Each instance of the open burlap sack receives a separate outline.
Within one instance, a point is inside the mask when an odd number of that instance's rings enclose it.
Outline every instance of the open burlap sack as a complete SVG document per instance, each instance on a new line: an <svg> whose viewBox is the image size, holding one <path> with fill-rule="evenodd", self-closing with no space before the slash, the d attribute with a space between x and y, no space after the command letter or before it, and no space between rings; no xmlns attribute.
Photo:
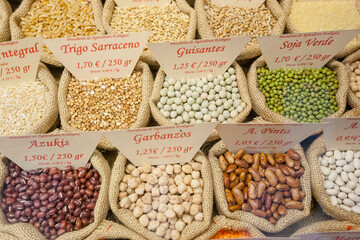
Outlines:
<svg viewBox="0 0 360 240"><path fill-rule="evenodd" d="M190 6L186 0L174 0L176 3L180 11L190 16L190 22L186 38L187 41L193 40L195 39L196 27L196 13L194 9L190 7ZM108 35L109 34L119 34L119 32L110 26L110 24L116 4L114 0L106 0L104 6L102 19L103 25ZM159 66L159 64L150 50L146 48L140 57L140 60L150 65Z"/></svg>
<svg viewBox="0 0 360 240"><path fill-rule="evenodd" d="M13 240L21 240L15 236L11 234L10 234L0 231L0 239Z"/></svg>
<svg viewBox="0 0 360 240"><path fill-rule="evenodd" d="M297 123L294 121L270 110L265 104L265 97L262 93L257 86L258 81L257 78L257 69L265 66L266 64L265 60L263 56L260 56L251 66L247 76L248 80L249 92L250 93L252 105L255 112L266 120L275 123ZM338 111L327 117L340 117L344 113L346 105L346 99L349 87L348 76L344 65L341 63L333 59L328 63L325 66L332 70L337 72L337 75L339 83L339 88L336 95L336 99L339 108Z"/></svg>
<svg viewBox="0 0 360 240"><path fill-rule="evenodd" d="M244 121L249 114L251 110L251 103L247 85L246 78L243 70L239 64L235 61L232 65L236 72L237 79L239 92L241 100L246 103L246 106L241 113L239 113L235 118L227 120L230 123L239 123ZM157 106L157 104L160 100L160 92L163 87L164 80L166 75L163 69L160 68L156 76L155 81L150 100L150 107L153 118L162 126L166 126L173 125L168 119L163 116ZM207 141L212 141L220 139L220 137L215 129L214 129L210 135L207 139Z"/></svg>
<svg viewBox="0 0 360 240"><path fill-rule="evenodd" d="M119 193L120 192L119 187L122 179L125 173L125 168L127 161L128 161L124 155L120 154L116 160L112 170L111 181L110 179L109 195L110 207L112 211L116 216L124 225L143 237L147 239L158 240L163 240L163 238L158 237L155 233L148 230L140 225L138 220L133 216L133 212L128 209L123 209L118 207ZM202 205L202 209L204 216L204 221L194 221L185 227L181 234L180 240L188 240L193 239L207 229L211 221L213 205L213 184L211 178L211 169L208 161L205 155L200 150L193 158L194 161L202 163L202 166L200 171L204 184L202 196L203 198Z"/></svg>
<svg viewBox="0 0 360 240"><path fill-rule="evenodd" d="M204 8L205 2L204 0L195 0L195 8L197 15L197 28L200 35L201 39L210 38L217 38L217 37L212 30L209 23L206 12ZM271 35L278 35L283 33L285 28L286 20L286 15L282 8L277 0L266 0L265 3L266 7L270 9L271 12L277 20L277 22L271 32ZM257 41L247 44L243 50L242 50L237 58L238 61L244 60L248 60L256 57L261 55L261 50L259 45Z"/></svg>
<svg viewBox="0 0 360 240"><path fill-rule="evenodd" d="M135 68L136 71L142 71L142 101L137 115L137 119L135 123L131 128L135 128L146 127L150 120L150 114L149 101L153 84L153 76L148 65L143 62L138 62ZM60 80L58 94L59 110L62 129L69 132L80 132L81 130L74 127L70 125L69 121L71 116L67 105L67 99L68 87L71 80L71 76L70 72L65 68ZM114 150L116 149L104 136L98 145L98 148L108 150Z"/></svg>
<svg viewBox="0 0 360 240"><path fill-rule="evenodd" d="M360 227L359 225L355 225L352 223L348 221L347 221L328 220L330 221L321 221L304 227L296 231L292 236L294 236L300 234L314 233L323 232L329 232L350 231L360 231Z"/></svg>
<svg viewBox="0 0 360 240"><path fill-rule="evenodd" d="M228 211L228 204L225 195L225 191L223 177L223 172L220 167L218 157L219 156L227 151L227 148L222 140L214 145L211 149L208 156L211 166L214 185L215 202L219 213L229 218L247 222L251 224L255 227L263 231L270 232L277 232L281 231L292 224L304 218L310 214L311 204L310 168L300 144L292 148L301 155L301 163L305 170L304 174L300 179L302 190L306 193L306 197L302 202L304 206L304 210L287 209L287 213L279 219L275 225L263 218L255 216L254 214L240 210L232 212Z"/></svg>
<svg viewBox="0 0 360 240"><path fill-rule="evenodd" d="M348 81L350 81L350 77L352 72L350 66L353 63L359 60L360 60L360 48L359 50L351 54L344 59L343 62L345 65L348 75ZM355 92L354 94L350 88L349 87L347 98L349 105L353 108L360 108L360 99L356 97Z"/></svg>
<svg viewBox="0 0 360 240"><path fill-rule="evenodd" d="M10 22L9 20L10 25L11 35L12 40L16 40L26 38L20 26L21 18L25 17L31 8L32 4L37 0L22 0L20 5L14 12L10 17ZM94 16L95 23L100 35L105 34L105 30L102 24L101 17L102 19L102 8L103 6L101 0L91 0L92 8L93 8ZM63 67L63 64L58 61L54 55L47 52L43 51L41 57L41 61L48 64L59 67Z"/></svg>
<svg viewBox="0 0 360 240"><path fill-rule="evenodd" d="M7 0L0 0L0 42L6 41L10 40L10 34L9 19L12 12L11 6L10 5Z"/></svg>
<svg viewBox="0 0 360 240"><path fill-rule="evenodd" d="M80 230L66 233L57 238L59 240L80 240L91 234L95 229L105 218L107 214L109 209L108 194L109 189L108 188L110 177L110 169L108 164L106 160L99 151L95 150L95 151L90 158L90 162L91 162L95 169L97 169L102 179L101 187L97 201L95 205L94 212L94 222L85 227ZM2 210L0 208L0 229L1 231L15 236L20 239L35 239L39 240L46 239L32 224L28 223L21 223L9 224ZM0 154L0 192L2 193L4 181L8 174L7 167L9 163L9 159ZM0 194L0 201L2 197Z"/></svg>

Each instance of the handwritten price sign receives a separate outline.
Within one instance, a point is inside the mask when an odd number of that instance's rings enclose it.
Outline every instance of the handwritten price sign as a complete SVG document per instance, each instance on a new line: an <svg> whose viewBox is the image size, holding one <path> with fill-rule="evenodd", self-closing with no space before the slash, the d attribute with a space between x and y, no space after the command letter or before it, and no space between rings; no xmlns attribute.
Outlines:
<svg viewBox="0 0 360 240"><path fill-rule="evenodd" d="M211 0L212 4L223 7L224 6L230 6L244 8L258 8L262 5L265 0Z"/></svg>
<svg viewBox="0 0 360 240"><path fill-rule="evenodd" d="M171 0L115 0L116 5L122 8L136 7L145 6L154 6L165 5L170 4Z"/></svg>

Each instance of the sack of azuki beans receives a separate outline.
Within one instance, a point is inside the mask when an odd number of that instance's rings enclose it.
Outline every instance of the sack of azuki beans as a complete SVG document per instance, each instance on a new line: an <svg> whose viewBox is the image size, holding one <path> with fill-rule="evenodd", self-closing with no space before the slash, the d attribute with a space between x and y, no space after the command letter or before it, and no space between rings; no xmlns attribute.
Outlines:
<svg viewBox="0 0 360 240"><path fill-rule="evenodd" d="M328 86L325 90L323 89L316 90L316 87L320 88L320 85L315 86L315 83L308 83L308 86L300 86L297 92L288 91L286 97L282 99L289 102L294 100L290 99L298 99L295 103L290 106L284 105L282 110L285 111L285 108L290 108L291 110L283 114L291 114L292 107L299 107L300 109L304 109L303 112L295 112L294 117L296 116L299 120L305 113L310 119L309 112L314 112L311 116L315 121L321 121L322 117L339 117L344 113L346 105L346 100L349 86L348 77L345 67L342 63L333 59L324 66L329 69L336 72L338 83L331 82L332 85L338 85L337 93L333 95L334 100L329 96L333 90ZM264 57L261 56L252 64L247 76L252 105L255 112L266 120L275 123L295 123L297 122L272 110L267 105L267 99L262 92L259 88L258 77L258 73L259 69L265 67L266 63ZM293 105L303 100L304 97L300 99L296 96L302 93L306 94L311 90L318 91L318 95L323 90L326 97L318 96L318 103L310 103L312 111L307 111L311 109L305 109L306 105L303 107ZM337 109L331 110L332 114L328 116L324 115L326 110L331 108L332 100L336 101L337 105ZM320 112L320 105L323 107L321 111L323 111L322 115L315 114L314 106L317 108L316 112ZM265 85L264 91L271 90L273 87ZM330 107L324 107L321 104L329 104ZM272 105L281 104L281 102L277 103L271 103ZM280 92L284 95L283 87ZM265 92L268 94L273 94L274 92ZM312 95L307 97L311 100ZM272 83L276 79L271 79ZM306 90L302 89L305 87L308 89ZM320 101L327 101L322 103ZM313 92L311 94L317 94Z"/></svg>
<svg viewBox="0 0 360 240"><path fill-rule="evenodd" d="M153 76L148 65L143 62L138 62L130 78L124 78L120 81L117 79L97 79L86 81L79 81L73 77L67 69L64 70L60 80L58 95L59 110L62 129L69 132L90 131L101 131L133 128L146 127L150 120L150 115L149 100L153 84ZM98 148L109 150L116 149L104 136L99 143ZM103 85L97 84L101 82Z"/></svg>
<svg viewBox="0 0 360 240"><path fill-rule="evenodd" d="M0 164L0 182L1 200L0 223L2 231L13 235L21 239L47 239L56 239L60 240L73 239L82 239L91 234L94 230L105 218L109 209L108 196L108 188L110 177L110 169L107 161L96 149L85 168L76 170L73 174L80 176L85 172L84 183L80 179L75 177L75 183L69 168L63 173L58 173L56 169L52 168L45 171L33 170L26 172L30 178L28 181L25 177L21 177L23 173L19 167L7 158L1 155ZM33 178L31 187L27 188L25 192L20 192L15 200L9 192L15 192L17 187L14 188L11 183L17 183L13 176L20 180L18 184L28 186ZM48 177L53 175L48 193L34 191L34 188L41 186L43 176ZM80 191L73 193L72 184L66 185L60 185L52 187L53 184L64 182L65 183L70 181L74 183L73 189L77 183L83 189L85 189L84 193ZM20 194L27 199L30 197L25 194L31 195L29 201L21 202ZM47 207L44 212L43 208L34 208L36 203ZM16 219L17 211L13 210L14 206L21 210L19 215ZM56 211L66 212L71 213L67 217ZM62 174L71 175L72 180L68 177L62 176ZM60 182L53 179L57 175ZM65 187L70 189L65 194ZM9 176L8 168L13 174ZM30 204L24 210L24 205ZM86 209L81 208L86 203ZM59 188L64 189L59 193ZM36 186L37 179L40 181ZM93 198L96 193L97 199ZM92 191L89 186L93 186ZM68 203L64 202L68 199ZM80 202L91 200L88 202ZM63 194L61 198L60 193ZM64 201L59 200L63 198ZM40 232L43 231L44 235Z"/></svg>
<svg viewBox="0 0 360 240"><path fill-rule="evenodd" d="M10 27L12 40L22 39L28 37L32 37L41 36L46 39L99 35L105 34L105 30L102 24L102 10L103 6L101 0L69 1L65 5L62 0L23 0L19 6L10 17ZM59 67L64 67L51 52L44 45L41 61L48 64Z"/></svg>
<svg viewBox="0 0 360 240"><path fill-rule="evenodd" d="M347 221L327 220L329 221L322 221L315 223L310 224L304 227L297 230L292 236L295 237L295 235L312 233L325 232L333 232L354 231L360 231L360 226L348 221Z"/></svg>
<svg viewBox="0 0 360 240"><path fill-rule="evenodd" d="M194 9L190 7L186 0L172 0L168 6L141 7L128 9L124 9L120 8L116 5L115 0L106 0L104 5L102 21L107 34L114 34L145 31L152 32L152 34L149 39L149 43L157 42L189 41L195 39L196 27L196 13ZM159 66L157 61L149 49L146 48L140 57L140 60L149 64Z"/></svg>
<svg viewBox="0 0 360 240"><path fill-rule="evenodd" d="M26 82L13 86L5 86L0 88L0 97L1 95L0 107L3 111L0 111L0 136L13 135L40 134L48 132L55 124L58 118L57 89L57 85L55 80L49 70L44 64L40 63L38 69L37 76L35 82Z"/></svg>
<svg viewBox="0 0 360 240"><path fill-rule="evenodd" d="M109 198L111 210L124 225L147 239L179 239L188 240L193 239L207 229L211 220L213 205L213 190L210 166L204 154L200 150L189 163L151 166L147 164L137 167L133 165L120 153L113 167L109 190Z"/></svg>
<svg viewBox="0 0 360 240"><path fill-rule="evenodd" d="M259 34L261 37L264 33L257 32L257 28L260 27L265 28L265 25L256 26L263 23L260 17L258 20L254 19L250 21L250 17L246 17L248 11L255 11L251 15L252 17L257 16L265 16L270 13L275 18L276 22L275 24L271 23L272 28L268 34L271 35L278 35L284 32L286 21L286 16L277 0L265 0L264 6L269 10L262 10L258 9L254 10L236 8L230 7L215 7L215 9L207 4L211 0L195 0L195 9L197 13L197 26L201 39L212 38L242 36L249 36L246 32L251 31L252 35ZM248 44L245 47L240 53L237 60L246 60L254 58L261 55L261 50L256 38ZM231 35L231 28L240 28L239 24L243 26L239 29ZM210 21L215 21L216 23L212 29ZM249 22L245 23L239 21L243 18ZM267 19L263 21L273 21L268 19ZM220 26L223 24L227 24L227 26ZM241 35L241 30L245 33ZM223 28L223 33L220 32ZM258 13L260 10L262 13Z"/></svg>
<svg viewBox="0 0 360 240"><path fill-rule="evenodd" d="M120 224L112 221L104 220L85 240L89 240L110 239L127 239L140 240L144 240L146 239L140 236L140 235Z"/></svg>
<svg viewBox="0 0 360 240"><path fill-rule="evenodd" d="M349 80L349 85L350 84L347 97L348 97L348 101L349 105L353 108L360 108L360 50L359 50L355 52L346 57L343 61L345 65L348 74Z"/></svg>
<svg viewBox="0 0 360 240"><path fill-rule="evenodd" d="M196 112L199 112L204 117L200 120L204 122L207 114L210 118L206 121L211 121L224 122L225 120L230 123L239 123L244 121L251 111L251 103L246 81L246 77L240 65L234 62L231 67L235 72L228 78L225 81L226 87L231 87L233 92L231 95L227 94L225 90L218 92L218 94L211 94L211 91L215 91L220 84L210 86L210 83L216 83L213 79L209 80L209 76L200 80L202 87L201 92L196 91L192 91L198 98L195 99L192 94L190 97L185 97L190 88L191 80L189 85L187 82L181 83L181 79L173 85L180 85L180 93L187 85L186 92L183 92L181 98L175 96L173 97L165 96L170 101L181 99L181 103L177 104L180 109L183 109L183 113L179 113L173 119L181 117L184 121L180 122L172 122L171 115L165 117L164 113L159 108L159 104L164 105L173 105L168 103L162 104L164 96L161 91L168 88L163 85L170 81L166 81L166 74L161 68L156 75L155 81L150 100L150 108L153 116L157 123L162 126L166 126L185 123L190 124L195 123ZM224 92L224 98L227 102L231 101L230 108L224 108L225 102L218 104L220 105L211 104L212 101L216 102L210 95L220 95L221 92ZM207 139L209 141L218 140L220 137L215 128ZM195 112L195 117L189 118L189 122L185 120L186 116L191 112ZM192 97L195 101L189 111L187 108ZM225 112L227 112L228 118L221 118L221 116L225 116ZM199 105L199 109L195 110L195 105ZM238 95L239 99L235 100L235 95ZM208 114L201 112L204 110L210 113ZM229 74L229 70L222 75ZM230 111L232 106L236 110ZM204 91L204 90L206 85L208 90ZM212 105L214 105L214 109L210 109ZM199 83L194 82L197 87ZM221 107L223 112L219 113ZM231 112L235 112L234 116ZM195 122L191 122L193 118ZM230 79L230 82L226 82ZM199 99L202 102L198 102ZM204 105L206 101L208 103Z"/></svg>
<svg viewBox="0 0 360 240"><path fill-rule="evenodd" d="M218 160L221 159L222 167L225 160L223 154L228 157L230 155L223 141L219 141L211 149L208 157L211 165L214 184L215 201L219 213L229 218L247 222L251 224L255 227L263 231L270 232L277 232L281 231L292 224L304 218L310 214L311 204L310 169L304 154L303 150L299 144L292 148L300 159L298 162L303 166L297 171L284 164L278 164L284 174L276 173L283 176L286 175L286 181L288 184L288 180L297 178L290 175L296 176L301 170L303 174L297 182L298 189L295 197L295 193L290 193L290 188L287 184L280 183L280 177L275 187L271 187L272 185L266 189L267 185L262 183L265 179L254 179L250 182L251 178L246 181L248 186L240 186L243 181L241 176L244 171L240 173L239 177L235 176L235 180L231 182L229 188L225 191L225 181L230 181L225 175ZM267 210L274 215L268 219L264 219L269 215L264 211L259 209L259 201L262 202L264 195L270 204L265 205ZM236 193L242 196L242 206L238 205L228 206L234 203L240 204L240 197L235 203L234 194L236 186L230 186L234 184L239 184L239 190L242 194ZM261 187L265 187L266 194L259 192L259 190L253 190L258 192L255 198L250 196L251 190L255 185L255 189L261 189L255 184L260 180ZM247 179L254 174L248 174L244 177ZM253 157L253 163L259 162ZM287 195L289 201L284 203ZM290 206L297 201L296 206ZM270 220L275 220L275 224L270 222ZM283 169L287 171L287 176L283 171ZM241 166L240 162L244 163L246 161L238 161ZM289 151L286 155L290 156ZM290 173L289 168L294 174ZM244 202L247 198L248 203ZM247 157L251 156L247 153ZM237 168L241 168L234 164ZM279 154L280 159L282 154ZM244 164L249 167L249 164ZM244 191L247 196L244 195ZM274 206L274 209L270 209Z"/></svg>
<svg viewBox="0 0 360 240"><path fill-rule="evenodd" d="M10 4L6 1L8 0L0 0L0 42L6 41L10 40L10 36L9 19L12 12Z"/></svg>

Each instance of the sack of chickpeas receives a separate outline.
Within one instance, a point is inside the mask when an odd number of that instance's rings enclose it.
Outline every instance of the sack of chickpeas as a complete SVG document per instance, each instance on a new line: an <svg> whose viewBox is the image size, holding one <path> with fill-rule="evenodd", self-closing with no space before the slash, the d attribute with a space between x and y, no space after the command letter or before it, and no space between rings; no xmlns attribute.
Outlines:
<svg viewBox="0 0 360 240"><path fill-rule="evenodd" d="M248 73L248 79L249 91L254 111L266 120L275 123L312 123L321 122L323 117L339 117L344 113L346 105L346 99L349 86L348 77L345 66L340 62L333 60L329 62L322 68L317 70L308 68L306 69L284 69L270 70L266 65L265 58L262 56L252 64Z"/></svg>
<svg viewBox="0 0 360 240"><path fill-rule="evenodd" d="M213 190L210 166L204 154L199 151L189 163L172 164L152 166L148 164L136 167L132 164L120 153L112 170L112 174L109 191L109 198L111 210L123 224L143 237L147 239L154 239L158 240L165 239L177 239L188 240L193 239L207 229L211 220L213 205Z"/></svg>
<svg viewBox="0 0 360 240"><path fill-rule="evenodd" d="M115 0L106 0L104 5L102 21L106 31L109 34L113 34L139 32L151 32L149 39L149 43L162 42L189 41L195 39L196 27L196 13L194 9L190 7L186 0L171 0L170 4L159 6L143 6L139 7L123 8L116 6ZM149 49L146 48L142 54L140 60L149 64L158 66L159 64Z"/></svg>
<svg viewBox="0 0 360 240"><path fill-rule="evenodd" d="M353 108L360 108L360 56L360 50L358 50L344 59L343 62L345 64L347 72L348 72L349 80L350 88L349 86L348 97L348 101L349 105Z"/></svg>
<svg viewBox="0 0 360 240"><path fill-rule="evenodd" d="M0 42L6 41L10 40L10 36L9 19L12 12L10 4L6 1L8 0L0 0Z"/></svg>
<svg viewBox="0 0 360 240"><path fill-rule="evenodd" d="M246 81L246 77L240 65L235 62L223 75L215 76L211 74L200 79L184 79L177 80L168 77L162 69L158 71L150 100L150 109L154 118L161 126L165 126L179 124L191 124L204 122L237 123L243 122L249 114L251 110L251 103ZM215 129L214 129L206 141L218 140L220 137Z"/></svg>
<svg viewBox="0 0 360 240"><path fill-rule="evenodd" d="M211 4L211 0L195 0L195 9L197 13L197 26L201 39L210 38L219 38L239 36L256 36L245 47L240 53L237 60L248 60L261 55L261 50L256 38L257 36L278 35L284 32L286 20L286 15L277 0L267 0L257 9L242 8L229 6L219 7Z"/></svg>
<svg viewBox="0 0 360 240"><path fill-rule="evenodd" d="M329 221L321 221L316 223L310 224L302 228L297 230L292 236L295 237L295 235L312 233L325 232L333 232L354 231L360 231L360 226L348 221L347 221L327 220Z"/></svg>
<svg viewBox="0 0 360 240"><path fill-rule="evenodd" d="M0 87L0 94L1 98L0 105L0 127L0 136L36 134L42 134L48 132L55 124L58 118L57 91L57 85L55 80L49 70L44 64L40 63L38 69L36 80L33 82L24 82L14 86L6 86Z"/></svg>
<svg viewBox="0 0 360 240"><path fill-rule="evenodd" d="M61 124L63 130L71 132L86 131L102 131L146 127L150 120L150 115L149 100L153 84L153 76L148 65L142 62L138 62L131 76L126 78L119 79L113 78L96 79L85 81L80 81L73 77L67 69L64 70L60 80L58 96L59 108ZM103 137L98 146L100 149L112 150L116 149L107 139Z"/></svg>
<svg viewBox="0 0 360 240"><path fill-rule="evenodd" d="M68 1L64 2L63 0L23 0L19 6L10 17L10 27L12 40L16 40L31 37L41 36L45 39L49 39L71 37L75 37L105 34L105 30L102 24L102 4L101 0L90 0ZM64 67L44 44L41 61L48 64L59 67Z"/></svg>
<svg viewBox="0 0 360 240"><path fill-rule="evenodd" d="M1 155L0 158L0 185L1 196L0 225L3 232L13 235L20 239L56 239L60 240L71 239L83 239L92 233L95 229L105 218L109 210L108 195L108 188L110 177L110 169L107 162L100 152L95 151L86 165L87 166L75 169L68 165L64 170L59 170L55 167L49 168L40 168L28 171L24 171L17 165L9 159Z"/></svg>

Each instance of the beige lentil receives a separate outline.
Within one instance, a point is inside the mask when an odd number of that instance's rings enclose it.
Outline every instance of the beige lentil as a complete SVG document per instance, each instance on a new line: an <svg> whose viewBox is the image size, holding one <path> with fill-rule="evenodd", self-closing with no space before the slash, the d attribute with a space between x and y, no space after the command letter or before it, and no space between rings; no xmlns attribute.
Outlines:
<svg viewBox="0 0 360 240"><path fill-rule="evenodd" d="M356 97L360 99L360 61L355 61L357 62L352 63L350 67L352 72L351 71L350 82L350 89L355 93Z"/></svg>
<svg viewBox="0 0 360 240"><path fill-rule="evenodd" d="M67 104L70 114L70 125L84 131L91 131L110 130L130 128L136 121L138 112L142 99L142 72L134 72L129 78L116 79L112 78L98 79L84 81L80 81L73 77L72 77L68 87L67 100Z"/></svg>

